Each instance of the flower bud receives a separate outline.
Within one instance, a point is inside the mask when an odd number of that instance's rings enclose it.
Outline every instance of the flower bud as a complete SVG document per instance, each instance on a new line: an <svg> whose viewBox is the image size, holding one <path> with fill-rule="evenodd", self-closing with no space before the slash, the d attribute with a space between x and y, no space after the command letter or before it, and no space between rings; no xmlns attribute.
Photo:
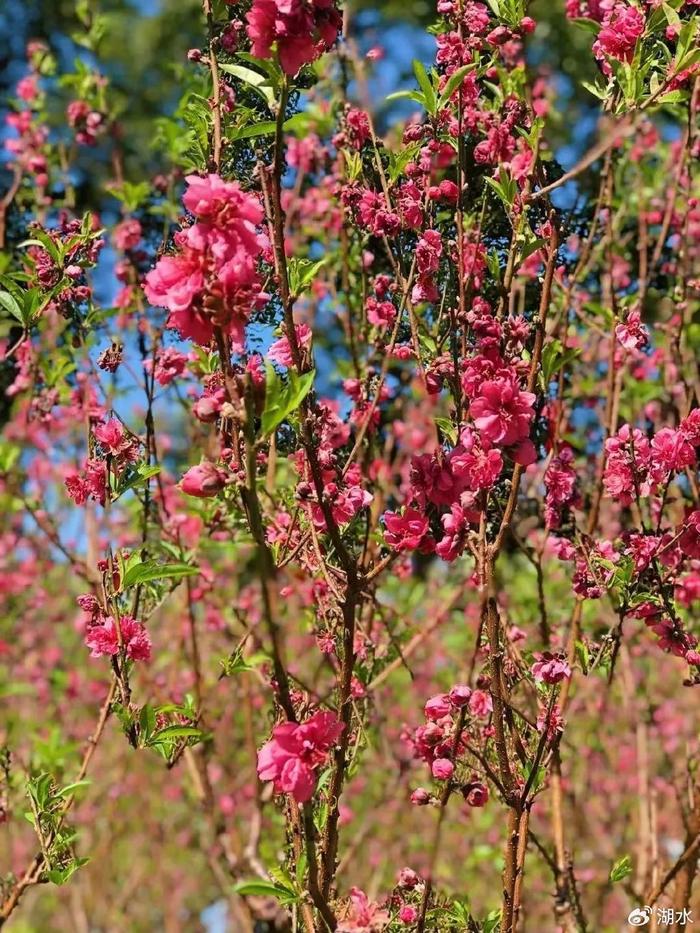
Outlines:
<svg viewBox="0 0 700 933"><path fill-rule="evenodd" d="M452 776L454 772L454 765L448 758L437 758L432 764L432 768L431 768L433 777L438 780L449 780Z"/></svg>
<svg viewBox="0 0 700 933"><path fill-rule="evenodd" d="M449 692L449 699L451 704L456 708L461 708L467 705L469 701L472 692L470 687L465 684L455 684Z"/></svg>
<svg viewBox="0 0 700 933"><path fill-rule="evenodd" d="M215 496L225 485L226 474L209 461L203 461L202 463L189 469L182 478L180 485L181 490L188 495L203 498Z"/></svg>
<svg viewBox="0 0 700 933"><path fill-rule="evenodd" d="M413 889L419 883L420 879L417 873L412 869L408 867L404 867L399 873L398 882L398 886L408 889Z"/></svg>

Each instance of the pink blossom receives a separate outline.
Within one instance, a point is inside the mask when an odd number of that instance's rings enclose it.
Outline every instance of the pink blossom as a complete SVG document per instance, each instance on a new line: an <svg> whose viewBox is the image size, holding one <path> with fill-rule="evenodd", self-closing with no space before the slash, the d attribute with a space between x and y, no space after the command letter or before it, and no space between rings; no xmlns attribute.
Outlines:
<svg viewBox="0 0 700 933"><path fill-rule="evenodd" d="M419 547L428 531L429 524L427 517L417 510L412 508L406 508L403 513L386 512L383 517L385 526L385 540L390 547L397 551L414 550Z"/></svg>
<svg viewBox="0 0 700 933"><path fill-rule="evenodd" d="M399 873L397 882L398 886L407 889L413 889L420 883L420 877L414 870L409 867L403 867Z"/></svg>
<svg viewBox="0 0 700 933"><path fill-rule="evenodd" d="M696 458L694 445L687 440L681 431L677 431L671 428L663 428L654 435L651 444L651 456L650 475L657 482L663 482L671 472L678 472L695 463Z"/></svg>
<svg viewBox="0 0 700 933"><path fill-rule="evenodd" d="M593 51L597 58L602 58L607 55L622 62L631 62L633 57L637 41L644 31L645 25L645 17L638 8L627 3L623 2L615 5L610 13L606 18L596 40L593 45Z"/></svg>
<svg viewBox="0 0 700 933"><path fill-rule="evenodd" d="M187 187L182 199L185 207L200 220L216 226L231 225L235 227L237 237L254 249L257 243L255 228L262 221L263 213L259 201L252 195L243 191L238 183L224 181L218 174L210 173L204 176L188 175L185 180Z"/></svg>
<svg viewBox="0 0 700 933"><path fill-rule="evenodd" d="M150 660L151 654L151 640L143 625L132 617L124 616L119 620L119 630L122 642L125 647L126 656L132 660ZM113 656L119 652L119 634L113 617L108 616L100 623L88 626L85 636L85 643L91 650L91 656L96 658L104 655Z"/></svg>
<svg viewBox="0 0 700 933"><path fill-rule="evenodd" d="M316 782L315 770L326 761L328 753L342 733L344 726L332 712L317 712L303 724L288 722L277 725L273 730L272 737L258 752L258 774L261 781L273 781L275 792L291 794L297 802L302 803L310 799L313 794Z"/></svg>
<svg viewBox="0 0 700 933"><path fill-rule="evenodd" d="M700 558L700 510L695 510L688 515L685 521L684 529L679 539L679 545L683 553L693 558Z"/></svg>
<svg viewBox="0 0 700 933"><path fill-rule="evenodd" d="M449 695L444 694L438 694L430 698L426 703L424 709L425 714L428 719L438 720L450 714L452 710Z"/></svg>
<svg viewBox="0 0 700 933"><path fill-rule="evenodd" d="M138 449L136 439L126 433L123 425L118 419L112 418L104 424L96 425L93 432L96 439L111 455L116 457L123 456L127 459L135 459L138 455Z"/></svg>
<svg viewBox="0 0 700 933"><path fill-rule="evenodd" d="M365 933L380 933L389 924L389 915L376 904L369 901L367 895L357 887L352 887L350 893L351 905L345 916L337 926L338 933L358 933L358 931L365 931Z"/></svg>
<svg viewBox="0 0 700 933"><path fill-rule="evenodd" d="M431 796L429 792L423 788L418 788L412 792L410 799L413 804L419 806L425 806L430 802Z"/></svg>
<svg viewBox="0 0 700 933"><path fill-rule="evenodd" d="M397 312L392 302L388 301L379 301L371 296L367 300L365 306L369 323L378 327L384 328L392 325L396 317Z"/></svg>
<svg viewBox="0 0 700 933"><path fill-rule="evenodd" d="M277 43L277 52L282 69L289 75L295 75L302 66L313 61L332 46L342 25L342 20L333 0L253 0L253 4L247 16L247 31L252 43L252 53L259 58L271 58L273 44Z"/></svg>
<svg viewBox="0 0 700 933"><path fill-rule="evenodd" d="M618 342L627 350L641 350L647 346L649 337L647 329L641 322L641 315L639 311L630 311L624 323L617 324L615 331Z"/></svg>
<svg viewBox="0 0 700 933"><path fill-rule="evenodd" d="M345 117L348 130L348 136L353 147L359 150L367 142L370 137L370 125L367 113L360 109L352 107L347 112Z"/></svg>
<svg viewBox="0 0 700 933"><path fill-rule="evenodd" d="M165 386L171 384L176 378L184 373L190 358L185 354L171 347L160 350L157 355L155 362L154 377L160 386ZM145 362L145 367L149 372L153 367L153 361L150 359Z"/></svg>
<svg viewBox="0 0 700 933"><path fill-rule="evenodd" d="M142 230L140 222L135 218L128 218L116 226L113 231L112 238L117 249L124 251L134 249L138 246L142 235Z"/></svg>
<svg viewBox="0 0 700 933"><path fill-rule="evenodd" d="M457 503L453 503L450 507L450 512L442 516L444 535L436 546L436 553L444 560L450 562L454 560L461 554L465 547L469 521L478 521L478 513L472 513Z"/></svg>
<svg viewBox="0 0 700 933"><path fill-rule="evenodd" d="M451 704L456 708L461 708L467 705L471 696L472 690L467 684L455 684L451 689L448 696Z"/></svg>
<svg viewBox="0 0 700 933"><path fill-rule="evenodd" d="M19 80L16 86L16 94L20 99L30 103L37 98L39 91L37 79L35 75L29 75Z"/></svg>
<svg viewBox="0 0 700 933"><path fill-rule="evenodd" d="M534 656L536 660L531 668L531 672L535 680L552 685L556 684L565 679L571 678L571 670L567 662L563 659L555 656L548 652L543 653L536 653Z"/></svg>
<svg viewBox="0 0 700 933"><path fill-rule="evenodd" d="M486 718L493 710L493 703L490 695L482 690L474 690L471 695L469 701L469 709L472 714L481 718Z"/></svg>
<svg viewBox="0 0 700 933"><path fill-rule="evenodd" d="M294 364L291 347L288 336L284 335L273 343L270 347L266 355L268 359L284 367L289 368ZM308 350L311 345L312 337L312 332L310 327L306 323L295 324L295 332L298 345L302 351Z"/></svg>
<svg viewBox="0 0 700 933"><path fill-rule="evenodd" d="M619 500L623 505L629 505L637 495L648 495L651 485L648 471L651 460L651 450L648 438L638 429L623 425L615 436L608 439L605 446L607 455L603 481L607 494Z"/></svg>
<svg viewBox="0 0 700 933"><path fill-rule="evenodd" d="M225 182L216 175L202 177L191 175L186 179L188 187L182 201L201 221L175 234L176 253L162 257L145 278L145 292L149 303L170 310L168 325L177 329L182 337L204 345L210 344L217 325L229 334L234 348L242 348L244 325L251 311L262 299L257 271L257 261L265 243L255 229L262 219L262 210L256 198L242 190L236 182Z"/></svg>
<svg viewBox="0 0 700 933"><path fill-rule="evenodd" d="M471 402L470 413L478 430L486 441L493 444L513 445L527 438L534 416L533 406L536 398L532 392L521 391L513 376L503 376L482 383L479 396Z"/></svg>
<svg viewBox="0 0 700 933"><path fill-rule="evenodd" d="M211 423L216 421L225 398L225 392L221 390L212 394L208 394L201 397L195 402L192 410L196 418L204 423Z"/></svg>

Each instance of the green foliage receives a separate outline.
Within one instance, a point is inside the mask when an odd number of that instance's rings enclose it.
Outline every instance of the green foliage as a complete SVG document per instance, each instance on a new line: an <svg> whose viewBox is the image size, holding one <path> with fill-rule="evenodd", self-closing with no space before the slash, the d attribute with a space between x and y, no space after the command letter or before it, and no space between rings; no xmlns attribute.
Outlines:
<svg viewBox="0 0 700 933"><path fill-rule="evenodd" d="M40 843L43 860L43 874L47 881L57 885L65 884L75 872L90 860L85 857L77 857L74 851L75 833L64 821L64 811L66 800L89 782L79 781L61 788L57 786L52 775L44 771L30 777L27 782L27 794L32 810L24 815L33 826Z"/></svg>
<svg viewBox="0 0 700 933"><path fill-rule="evenodd" d="M609 880L613 883L618 883L624 880L632 874L633 869L630 855L623 856L614 863L609 874Z"/></svg>
<svg viewBox="0 0 700 933"><path fill-rule="evenodd" d="M153 560L141 561L139 554L134 554L124 565L125 572L122 581L121 588L125 590L140 584L168 579L176 580L199 574L199 568L182 563L171 563L161 564Z"/></svg>
<svg viewBox="0 0 700 933"><path fill-rule="evenodd" d="M268 363L266 367L266 389L265 404L261 420L262 434L266 437L272 434L280 424L297 410L312 388L315 376L315 370L300 375L290 369L286 382L280 377L272 366Z"/></svg>

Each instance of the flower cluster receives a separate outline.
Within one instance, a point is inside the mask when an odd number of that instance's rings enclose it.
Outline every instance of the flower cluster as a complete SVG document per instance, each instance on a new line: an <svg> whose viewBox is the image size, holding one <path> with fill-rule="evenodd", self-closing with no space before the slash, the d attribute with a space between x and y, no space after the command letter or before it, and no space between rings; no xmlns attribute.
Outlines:
<svg viewBox="0 0 700 933"><path fill-rule="evenodd" d="M190 174L186 180L188 187L183 197L184 206L195 216L197 222L175 234L176 253L161 258L145 280L146 295L151 304L169 309L168 325L178 330L180 336L205 346L211 342L216 329L229 336L233 349L242 350L245 324L252 309L264 301L256 264L266 243L256 229L262 219L262 210L256 198L244 192L236 182L224 182L216 173L201 178Z"/></svg>
<svg viewBox="0 0 700 933"><path fill-rule="evenodd" d="M290 75L295 75L303 66L312 62L323 52L331 48L335 42L342 24L342 19L334 0L255 0L247 16L247 31L252 43L253 54L262 58L271 58L274 45L283 70Z"/></svg>

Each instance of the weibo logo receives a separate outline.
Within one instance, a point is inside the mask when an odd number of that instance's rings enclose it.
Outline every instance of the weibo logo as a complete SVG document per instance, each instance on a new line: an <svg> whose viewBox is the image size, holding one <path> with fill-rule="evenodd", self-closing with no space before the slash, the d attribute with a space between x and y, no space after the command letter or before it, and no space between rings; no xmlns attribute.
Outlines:
<svg viewBox="0 0 700 933"><path fill-rule="evenodd" d="M643 906L645 907L633 909L628 916L628 923L633 926L638 927L648 924L652 915L652 908L648 906Z"/></svg>

